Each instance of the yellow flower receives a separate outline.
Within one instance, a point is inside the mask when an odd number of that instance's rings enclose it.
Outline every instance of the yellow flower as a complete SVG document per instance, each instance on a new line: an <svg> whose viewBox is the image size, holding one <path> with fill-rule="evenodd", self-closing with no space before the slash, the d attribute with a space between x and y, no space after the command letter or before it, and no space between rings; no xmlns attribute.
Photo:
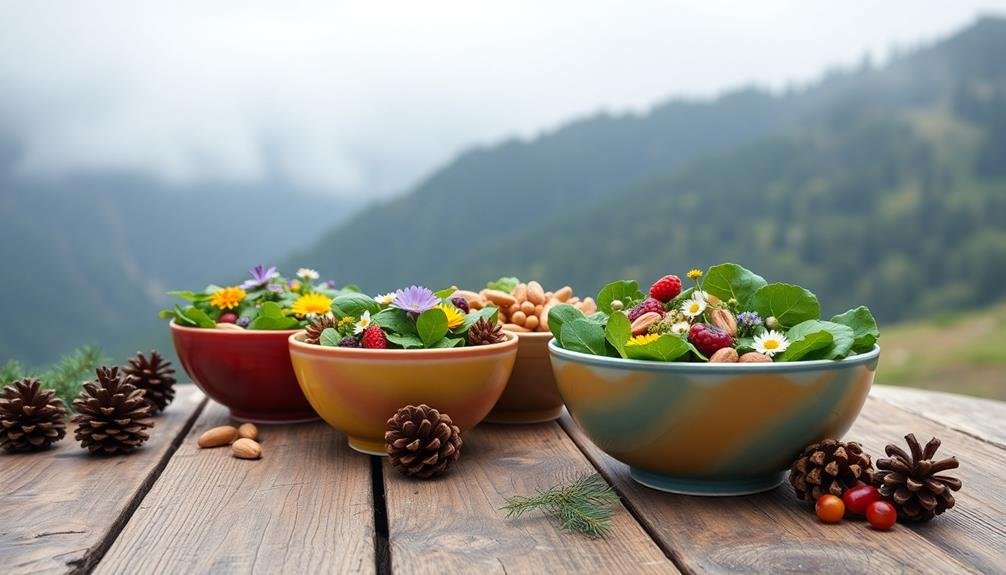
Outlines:
<svg viewBox="0 0 1006 575"><path fill-rule="evenodd" d="M345 316L339 320L338 324L338 328L343 328L347 326L355 324L357 320L354 316Z"/></svg>
<svg viewBox="0 0 1006 575"><path fill-rule="evenodd" d="M453 329L463 324L466 315L452 305L444 304L440 304L438 307L444 312L447 318L449 329Z"/></svg>
<svg viewBox="0 0 1006 575"><path fill-rule="evenodd" d="M324 314L330 311L332 300L324 295L317 293L310 293L300 296L293 304L291 309L294 314L302 316L312 314Z"/></svg>
<svg viewBox="0 0 1006 575"><path fill-rule="evenodd" d="M246 292L239 287L228 287L220 289L212 294L210 304L221 309L232 309L237 308L240 303L246 298Z"/></svg>
<svg viewBox="0 0 1006 575"><path fill-rule="evenodd" d="M691 270L687 273L687 277L693 280L696 280L702 277L703 273L702 270L696 268Z"/></svg>
<svg viewBox="0 0 1006 575"><path fill-rule="evenodd" d="M628 346L639 346L648 344L653 342L660 338L660 334L653 333L649 334L636 336L628 340L626 344Z"/></svg>

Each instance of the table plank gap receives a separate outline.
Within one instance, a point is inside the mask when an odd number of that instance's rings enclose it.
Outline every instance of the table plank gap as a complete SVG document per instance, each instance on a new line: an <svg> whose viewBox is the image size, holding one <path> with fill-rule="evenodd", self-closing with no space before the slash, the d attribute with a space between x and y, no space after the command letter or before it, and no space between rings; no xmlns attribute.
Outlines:
<svg viewBox="0 0 1006 575"><path fill-rule="evenodd" d="M321 422L258 427L264 458L252 461L235 459L228 448L199 449L195 440L204 430L231 422L227 408L210 401L156 483L97 567L94 573L193 573L216 572L307 573L312 572L375 573L374 513L369 461L346 447L345 437Z"/></svg>
<svg viewBox="0 0 1006 575"><path fill-rule="evenodd" d="M104 554L163 470L185 433L192 425L205 400L203 394L193 385L179 385L175 401L161 414L155 417L150 439L140 448L129 454L117 456L95 456L82 449L73 437L74 425L68 425L67 437L45 452L24 454L0 454L0 518L0 564L5 574L85 572Z"/></svg>
<svg viewBox="0 0 1006 575"><path fill-rule="evenodd" d="M978 439L1006 449L1006 403L993 400L978 398L951 393L881 385L872 387L871 397L892 405Z"/></svg>
<svg viewBox="0 0 1006 575"><path fill-rule="evenodd" d="M618 502L612 532L607 538L592 540L582 535L562 531L556 521L533 513L518 519L508 519L500 509L509 495L529 495L569 477L596 470L555 422L529 425L501 425L485 424L465 433L460 461L445 476L425 481L404 477L387 462L384 466L390 535L392 568L395 573L468 573L472 572L515 573L540 572L557 573L610 572L615 573L674 573L678 570L630 513Z"/></svg>
<svg viewBox="0 0 1006 575"><path fill-rule="evenodd" d="M375 566L377 575L389 575L391 571L391 553L389 537L389 529L386 498L386 492L383 468L383 458L376 456L370 456L370 464L374 512L375 534Z"/></svg>

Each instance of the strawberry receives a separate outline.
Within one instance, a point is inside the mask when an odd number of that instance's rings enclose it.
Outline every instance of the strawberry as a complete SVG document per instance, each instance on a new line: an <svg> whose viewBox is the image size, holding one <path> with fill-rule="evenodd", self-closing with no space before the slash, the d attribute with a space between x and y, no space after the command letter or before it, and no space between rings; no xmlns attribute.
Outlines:
<svg viewBox="0 0 1006 575"><path fill-rule="evenodd" d="M712 355L718 350L732 345L733 340L729 333L724 330L717 327L701 323L697 323L690 326L688 339L696 348L699 352L708 357Z"/></svg>
<svg viewBox="0 0 1006 575"><path fill-rule="evenodd" d="M680 278L675 275L666 275L654 283L650 288L649 293L651 297L664 303L669 302L680 294L682 290L682 284Z"/></svg>
<svg viewBox="0 0 1006 575"><path fill-rule="evenodd" d="M370 349L385 349L388 345L387 339L382 329L378 326L372 325L363 332L362 341L362 347Z"/></svg>

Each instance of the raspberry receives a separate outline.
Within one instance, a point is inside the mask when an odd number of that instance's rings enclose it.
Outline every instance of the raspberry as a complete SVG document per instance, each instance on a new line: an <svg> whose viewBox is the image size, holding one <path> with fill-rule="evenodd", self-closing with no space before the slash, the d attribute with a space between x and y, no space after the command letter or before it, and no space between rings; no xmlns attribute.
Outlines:
<svg viewBox="0 0 1006 575"><path fill-rule="evenodd" d="M657 312L663 315L665 311L663 303L656 299L652 298L648 298L633 308L629 311L628 318L630 322L635 320L642 315L648 312Z"/></svg>
<svg viewBox="0 0 1006 575"><path fill-rule="evenodd" d="M470 307L466 298L460 295L454 295L450 300L453 305L458 309L466 314L470 312Z"/></svg>
<svg viewBox="0 0 1006 575"><path fill-rule="evenodd" d="M387 348L387 340L383 330L377 325L368 327L363 333L362 340L362 347L370 349L383 349Z"/></svg>
<svg viewBox="0 0 1006 575"><path fill-rule="evenodd" d="M360 347L360 343L355 336L344 336L339 342L338 347L349 347L356 348Z"/></svg>
<svg viewBox="0 0 1006 575"><path fill-rule="evenodd" d="M732 337L726 331L714 326L700 323L692 324L689 330L689 341L705 356L710 356L718 350L732 345L733 341Z"/></svg>
<svg viewBox="0 0 1006 575"><path fill-rule="evenodd" d="M675 275L667 275L656 281L650 288L649 293L651 297L665 303L670 301L679 295L682 290L682 284L680 278Z"/></svg>

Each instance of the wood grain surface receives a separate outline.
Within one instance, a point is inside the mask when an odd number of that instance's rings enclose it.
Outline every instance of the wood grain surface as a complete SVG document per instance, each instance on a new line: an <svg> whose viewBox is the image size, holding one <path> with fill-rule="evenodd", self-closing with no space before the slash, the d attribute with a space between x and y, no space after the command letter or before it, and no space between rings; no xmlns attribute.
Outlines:
<svg viewBox="0 0 1006 575"><path fill-rule="evenodd" d="M628 512L619 506L611 535L606 539L591 540L581 535L562 531L554 520L535 514L509 520L499 509L508 495L531 495L539 488L546 488L563 479L595 470L555 422L531 425L502 425L484 424L466 433L458 465L443 477L427 482L404 477L388 463L384 464L392 569L393 573L673 573L677 570Z"/></svg>
<svg viewBox="0 0 1006 575"><path fill-rule="evenodd" d="M67 437L45 452L22 454L0 453L0 571L7 575L18 573L61 573L69 571L87 571L106 549L170 456L185 429L204 400L203 396L193 385L178 386L176 399L155 421L150 440L135 452L120 456L92 456L74 440L72 425L68 427Z"/></svg>
<svg viewBox="0 0 1006 575"><path fill-rule="evenodd" d="M186 439L95 572L101 573L374 573L374 516L369 459L348 449L344 437L321 422L290 425L259 426L263 458L255 461L232 458L229 447L198 449L196 439L204 430L231 422L226 409L211 401Z"/></svg>
<svg viewBox="0 0 1006 575"><path fill-rule="evenodd" d="M954 429L1006 448L1006 403L993 400L978 398L957 394L889 386L874 386L871 392L871 396Z"/></svg>

